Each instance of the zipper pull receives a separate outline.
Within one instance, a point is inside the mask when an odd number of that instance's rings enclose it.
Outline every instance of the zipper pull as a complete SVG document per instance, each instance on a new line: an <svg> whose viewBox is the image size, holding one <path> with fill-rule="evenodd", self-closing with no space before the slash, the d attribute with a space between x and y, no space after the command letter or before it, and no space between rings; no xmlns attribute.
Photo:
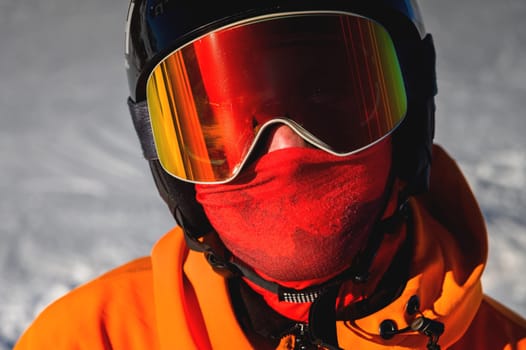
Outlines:
<svg viewBox="0 0 526 350"><path fill-rule="evenodd" d="M318 349L317 345L314 345L310 336L310 332L308 324L302 323L297 323L295 326L296 330L294 334L295 336L294 350L313 350Z"/></svg>

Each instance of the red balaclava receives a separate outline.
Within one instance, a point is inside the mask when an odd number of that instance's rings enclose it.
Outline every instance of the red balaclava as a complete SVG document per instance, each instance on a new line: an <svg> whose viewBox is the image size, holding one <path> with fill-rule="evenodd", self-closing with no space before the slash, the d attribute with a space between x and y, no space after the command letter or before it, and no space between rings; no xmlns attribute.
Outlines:
<svg viewBox="0 0 526 350"><path fill-rule="evenodd" d="M319 149L298 147L281 149L265 154L248 166L232 182L215 185L196 185L197 200L201 203L210 222L225 245L234 255L265 278L293 288L305 288L329 279L349 267L355 254L362 248L374 225L381 215L386 203L392 159L392 139L388 137L370 147L353 155L342 157L336 156Z"/></svg>

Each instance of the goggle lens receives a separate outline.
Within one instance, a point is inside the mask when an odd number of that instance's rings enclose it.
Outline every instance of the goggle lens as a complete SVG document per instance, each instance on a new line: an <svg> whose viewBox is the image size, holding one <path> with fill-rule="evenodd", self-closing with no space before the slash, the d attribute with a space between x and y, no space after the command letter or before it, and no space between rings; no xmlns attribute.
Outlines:
<svg viewBox="0 0 526 350"><path fill-rule="evenodd" d="M380 140L394 130L406 115L407 103L404 84L393 42L383 26L367 18L348 14L298 14L267 18L240 23L212 32L172 52L155 67L147 82L147 98L155 144L160 162L167 172L182 180L200 183L214 183L227 182L236 176L265 126L276 121L285 122L309 142L331 153L342 156L356 152Z"/></svg>

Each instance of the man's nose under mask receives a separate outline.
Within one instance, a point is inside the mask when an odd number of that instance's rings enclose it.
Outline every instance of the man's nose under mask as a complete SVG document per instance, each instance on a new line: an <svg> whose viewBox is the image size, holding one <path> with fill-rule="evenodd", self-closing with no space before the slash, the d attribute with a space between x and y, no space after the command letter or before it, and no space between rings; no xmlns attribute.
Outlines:
<svg viewBox="0 0 526 350"><path fill-rule="evenodd" d="M386 192L391 164L391 140L387 139L357 154L345 157L338 157L317 149L307 148L291 148L279 150L266 154L249 166L231 183L216 185L196 185L197 199L202 205L212 225L227 248L239 259L267 277L276 281L303 281L332 277L348 267L357 251L361 248L385 204Z"/></svg>

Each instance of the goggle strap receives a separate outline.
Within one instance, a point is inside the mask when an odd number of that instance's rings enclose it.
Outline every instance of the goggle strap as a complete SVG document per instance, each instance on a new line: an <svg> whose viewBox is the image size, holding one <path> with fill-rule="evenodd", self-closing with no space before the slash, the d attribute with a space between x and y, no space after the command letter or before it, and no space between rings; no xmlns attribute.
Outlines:
<svg viewBox="0 0 526 350"><path fill-rule="evenodd" d="M155 146L153 134L146 100L138 103L136 103L129 97L127 102L130 112L135 130L139 138L144 158L148 160L157 160L158 158L157 152Z"/></svg>

